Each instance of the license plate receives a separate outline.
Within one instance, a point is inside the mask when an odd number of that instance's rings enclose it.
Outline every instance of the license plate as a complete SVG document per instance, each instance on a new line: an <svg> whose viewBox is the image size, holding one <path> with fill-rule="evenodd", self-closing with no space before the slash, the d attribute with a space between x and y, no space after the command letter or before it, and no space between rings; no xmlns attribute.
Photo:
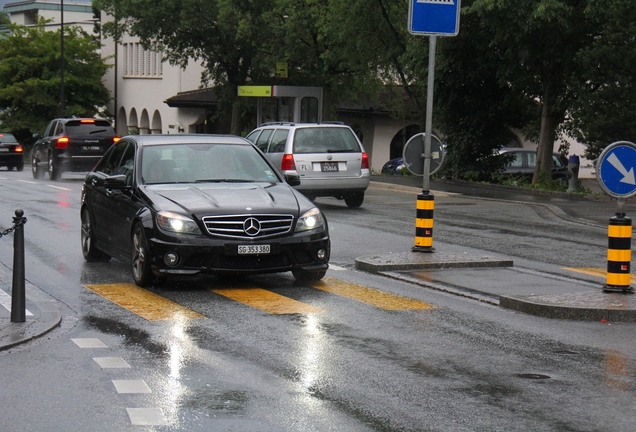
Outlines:
<svg viewBox="0 0 636 432"><path fill-rule="evenodd" d="M82 150L85 151L100 151L101 149L101 147L99 146L82 146Z"/></svg>
<svg viewBox="0 0 636 432"><path fill-rule="evenodd" d="M321 162L321 171L324 172L337 172L339 171L339 167L337 162Z"/></svg>
<svg viewBox="0 0 636 432"><path fill-rule="evenodd" d="M3 147L1 149L0 147L0 152L9 152L9 148Z"/></svg>
<svg viewBox="0 0 636 432"><path fill-rule="evenodd" d="M270 245L238 245L238 255L247 254L270 254Z"/></svg>

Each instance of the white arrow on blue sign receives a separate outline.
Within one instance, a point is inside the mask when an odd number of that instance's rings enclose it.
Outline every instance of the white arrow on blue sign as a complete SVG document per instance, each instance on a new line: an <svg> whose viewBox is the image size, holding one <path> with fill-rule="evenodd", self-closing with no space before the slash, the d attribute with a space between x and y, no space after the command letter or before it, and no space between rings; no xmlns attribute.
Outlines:
<svg viewBox="0 0 636 432"><path fill-rule="evenodd" d="M424 35L451 36L457 35L459 30L460 0L410 0L409 15L409 32L413 34Z"/></svg>
<svg viewBox="0 0 636 432"><path fill-rule="evenodd" d="M609 195L616 198L627 198L636 195L636 178L634 171L636 164L636 144L626 141L621 141L608 145L601 154L597 162L597 180L601 188Z"/></svg>

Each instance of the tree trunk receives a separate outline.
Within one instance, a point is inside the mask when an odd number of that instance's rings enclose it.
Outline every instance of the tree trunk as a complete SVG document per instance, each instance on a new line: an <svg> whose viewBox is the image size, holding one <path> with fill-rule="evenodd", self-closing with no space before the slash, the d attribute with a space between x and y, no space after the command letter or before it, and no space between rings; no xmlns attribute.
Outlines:
<svg viewBox="0 0 636 432"><path fill-rule="evenodd" d="M236 95L232 103L231 124L231 134L236 135L241 135L241 121L240 123L241 117L241 110L240 99Z"/></svg>
<svg viewBox="0 0 636 432"><path fill-rule="evenodd" d="M537 149L537 157L535 170L532 182L532 184L547 182L551 180L552 162L552 157L554 145L555 130L557 125L556 115L553 112L553 108L547 90L544 95L542 109L539 141Z"/></svg>

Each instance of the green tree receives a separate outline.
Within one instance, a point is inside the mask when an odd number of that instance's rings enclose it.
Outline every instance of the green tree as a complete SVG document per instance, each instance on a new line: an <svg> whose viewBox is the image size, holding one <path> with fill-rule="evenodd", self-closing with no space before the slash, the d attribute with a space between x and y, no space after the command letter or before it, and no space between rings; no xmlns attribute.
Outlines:
<svg viewBox="0 0 636 432"><path fill-rule="evenodd" d="M586 18L591 21L595 32L593 42L578 53L577 58L581 72L577 83L579 91L573 105L569 119L569 126L573 131L576 138L587 145L586 156L590 159L596 159L604 148L612 142L623 140L636 142L636 9L632 3L615 0L591 0L585 10Z"/></svg>
<svg viewBox="0 0 636 432"><path fill-rule="evenodd" d="M59 115L61 78L60 69L60 32L45 31L43 20L34 27L28 27L11 24L7 26L11 33L0 38L0 120L5 128L23 136L27 133L43 130L49 120ZM65 27L65 85L66 105L64 116L95 116L107 102L110 95L101 80L108 67L100 57L94 39L77 28Z"/></svg>

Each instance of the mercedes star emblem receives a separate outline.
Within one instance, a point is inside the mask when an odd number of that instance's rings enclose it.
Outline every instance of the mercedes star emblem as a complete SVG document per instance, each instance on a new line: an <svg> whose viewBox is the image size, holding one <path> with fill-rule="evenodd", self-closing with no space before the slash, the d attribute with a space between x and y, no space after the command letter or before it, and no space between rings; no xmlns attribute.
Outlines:
<svg viewBox="0 0 636 432"><path fill-rule="evenodd" d="M245 220L243 224L243 228L245 233L249 236L255 236L259 234L261 229L261 225L259 221L255 218L254 217L250 217Z"/></svg>

